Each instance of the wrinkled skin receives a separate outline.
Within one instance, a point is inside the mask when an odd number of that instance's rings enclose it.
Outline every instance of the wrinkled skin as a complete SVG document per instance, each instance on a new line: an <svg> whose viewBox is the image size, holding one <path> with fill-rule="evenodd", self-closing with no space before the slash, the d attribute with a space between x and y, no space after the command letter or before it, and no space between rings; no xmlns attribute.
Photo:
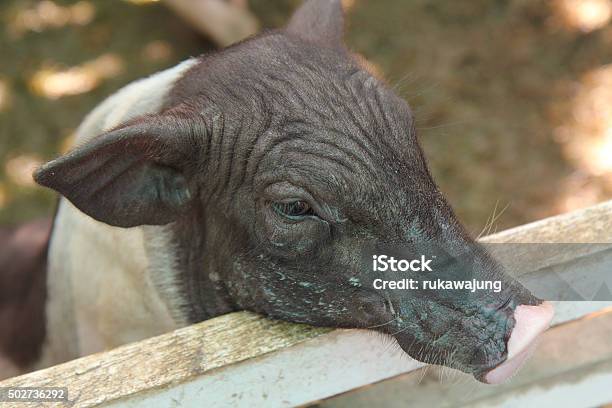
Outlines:
<svg viewBox="0 0 612 408"><path fill-rule="evenodd" d="M183 281L182 293L190 300L190 321L198 321L234 310L250 310L280 319L320 326L370 328L393 335L408 354L420 360L454 367L477 376L506 359L506 344L514 324L512 313L518 304L537 305L540 301L502 272L501 268L468 236L431 177L418 142L411 109L383 83L362 68L341 43L341 15L337 1L313 0L298 12L287 29L266 33L213 55L205 56L176 84L160 114L138 118L98 137L95 141L42 167L36 174L37 181L60 192L84 212L98 220L119 227L171 224ZM370 283L377 276L364 256L374 245L391 244L409 249L419 242L433 242L450 253L469 252L471 261L470 278L503 280L503 291L454 296L444 291L421 294L408 291L374 290Z"/></svg>

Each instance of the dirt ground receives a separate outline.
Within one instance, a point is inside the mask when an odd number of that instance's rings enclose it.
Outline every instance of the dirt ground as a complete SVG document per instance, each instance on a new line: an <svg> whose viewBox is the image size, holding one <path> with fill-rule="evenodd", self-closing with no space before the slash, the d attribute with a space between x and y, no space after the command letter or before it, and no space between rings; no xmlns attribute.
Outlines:
<svg viewBox="0 0 612 408"><path fill-rule="evenodd" d="M612 8L610 0L438 0L346 0L348 20L347 39L350 46L373 64L414 108L422 143L436 179L461 218L475 235L486 229L499 230L612 198L612 67L612 26L609 21ZM5 0L0 6L0 208L0 223L14 223L53 212L55 196L31 184L29 173L36 164L63 152L82 117L107 95L132 80L170 66L187 57L213 49L210 43L187 27L159 2L108 0L63 1ZM266 28L282 25L299 0L253 0L249 3Z"/></svg>

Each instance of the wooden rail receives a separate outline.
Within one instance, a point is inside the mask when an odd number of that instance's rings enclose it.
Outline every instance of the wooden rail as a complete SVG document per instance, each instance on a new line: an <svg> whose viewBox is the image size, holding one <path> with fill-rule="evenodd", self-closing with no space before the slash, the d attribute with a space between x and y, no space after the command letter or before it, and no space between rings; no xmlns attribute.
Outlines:
<svg viewBox="0 0 612 408"><path fill-rule="evenodd" d="M1 382L0 387L68 387L69 406L77 407L108 406L134 407L171 406L193 407L238 406L292 406L305 404L418 369L422 364L408 358L386 338L370 331L322 329L270 320L247 312L238 312L216 318L166 334ZM482 242L582 242L600 244L563 254L561 259L527 252L522 256L532 257L533 263L531 270L522 270L523 274L538 273L549 268L566 271L582 270L581 265L591 263L612 266L612 239L612 201L587 209L533 223L484 238ZM555 324L567 322L611 306L612 302L584 302L557 302ZM32 403L26 406L50 406ZM1 407L13 405L0 403Z"/></svg>

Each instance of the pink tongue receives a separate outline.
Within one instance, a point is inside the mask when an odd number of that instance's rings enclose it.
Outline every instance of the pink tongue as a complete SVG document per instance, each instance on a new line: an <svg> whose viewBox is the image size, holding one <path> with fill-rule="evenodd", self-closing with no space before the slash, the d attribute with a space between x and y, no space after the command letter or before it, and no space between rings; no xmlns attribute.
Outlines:
<svg viewBox="0 0 612 408"><path fill-rule="evenodd" d="M485 382L491 384L498 384L505 381L518 371L521 366L528 358L535 348L535 339L540 334L550 325L554 312L552 305L548 302L544 302L538 306L533 306L521 305L516 308L514 315L516 323L508 342L508 356L506 361L487 373L484 378Z"/></svg>

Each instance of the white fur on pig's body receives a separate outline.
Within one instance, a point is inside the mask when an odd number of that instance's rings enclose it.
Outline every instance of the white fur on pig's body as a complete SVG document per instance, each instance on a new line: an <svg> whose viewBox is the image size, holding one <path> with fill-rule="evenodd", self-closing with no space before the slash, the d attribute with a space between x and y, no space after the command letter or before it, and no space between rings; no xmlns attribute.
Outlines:
<svg viewBox="0 0 612 408"><path fill-rule="evenodd" d="M173 330L186 324L183 310L183 301L177 291L175 262L169 250L170 234L166 227L138 227L126 229L108 226L82 213L63 197L59 205L49 249L47 320L47 336L39 368ZM188 60L175 67L128 85L107 99L88 115L77 131L76 145L86 143L104 132L132 118L159 111L166 96L174 83L196 60Z"/></svg>

